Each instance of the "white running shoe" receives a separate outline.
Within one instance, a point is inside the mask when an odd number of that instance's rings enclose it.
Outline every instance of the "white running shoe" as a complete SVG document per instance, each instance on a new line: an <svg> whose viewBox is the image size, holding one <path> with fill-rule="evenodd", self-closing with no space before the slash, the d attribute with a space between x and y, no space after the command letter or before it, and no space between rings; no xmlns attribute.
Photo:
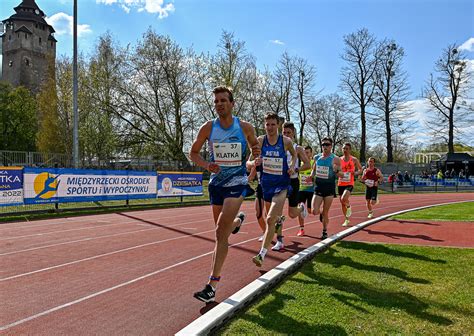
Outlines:
<svg viewBox="0 0 474 336"><path fill-rule="evenodd" d="M350 222L349 219L346 219L342 225L344 227L348 226Z"/></svg>
<svg viewBox="0 0 474 336"><path fill-rule="evenodd" d="M273 251L278 251L284 248L284 245L281 241L277 241L275 245L272 248Z"/></svg>
<svg viewBox="0 0 474 336"><path fill-rule="evenodd" d="M350 206L346 208L346 217L349 218L351 216L352 212L351 208Z"/></svg>
<svg viewBox="0 0 474 336"><path fill-rule="evenodd" d="M299 202L298 208L302 209L301 210L301 216L303 219L307 217L308 213L307 209L305 205L305 203L301 202L300 204Z"/></svg>
<svg viewBox="0 0 474 336"><path fill-rule="evenodd" d="M369 212L367 218L372 219L373 217L373 213L371 212Z"/></svg>
<svg viewBox="0 0 474 336"><path fill-rule="evenodd" d="M263 235L259 237L258 241L260 242L264 240L264 235Z"/></svg>

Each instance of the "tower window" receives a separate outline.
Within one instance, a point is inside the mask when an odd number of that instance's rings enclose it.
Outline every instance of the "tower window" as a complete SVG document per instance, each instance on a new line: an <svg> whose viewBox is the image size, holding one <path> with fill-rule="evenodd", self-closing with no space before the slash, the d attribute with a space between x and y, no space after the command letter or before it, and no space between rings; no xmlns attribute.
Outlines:
<svg viewBox="0 0 474 336"><path fill-rule="evenodd" d="M39 37L39 43L41 46L42 41L41 37Z"/></svg>
<svg viewBox="0 0 474 336"><path fill-rule="evenodd" d="M26 32L25 34L25 39L29 38L28 37L28 34Z"/></svg>
<svg viewBox="0 0 474 336"><path fill-rule="evenodd" d="M11 35L9 35L9 40L11 40Z"/></svg>
<svg viewBox="0 0 474 336"><path fill-rule="evenodd" d="M25 59L25 65L28 66L30 65L30 63L29 59Z"/></svg>

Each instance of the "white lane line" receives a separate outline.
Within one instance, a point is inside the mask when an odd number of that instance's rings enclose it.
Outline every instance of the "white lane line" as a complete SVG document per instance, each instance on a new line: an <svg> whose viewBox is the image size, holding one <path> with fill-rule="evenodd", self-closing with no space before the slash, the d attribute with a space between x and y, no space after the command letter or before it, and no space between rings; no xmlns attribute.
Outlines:
<svg viewBox="0 0 474 336"><path fill-rule="evenodd" d="M137 249L145 247L159 244L171 241L185 238L193 236L207 233L215 231L214 227L213 229L190 235L185 235L171 238L134 246L127 248L106 253L98 255L65 263L33 271L3 278L0 278L0 282L3 282L14 279L55 269L79 263L96 259L112 255Z"/></svg>
<svg viewBox="0 0 474 336"><path fill-rule="evenodd" d="M78 217L66 217L58 219L54 219L34 221L35 224L31 224L33 222L29 220L30 224L26 228L30 228L55 225L60 225L62 224L67 225L80 224L84 222L91 221L97 222L98 221L105 220L105 218L114 221L118 220L124 216L123 214L126 214L126 216L134 216L138 217L137 220L139 220L142 218L139 218L140 213L130 212L122 212L118 211L107 215L90 215ZM6 223L0 225L0 230L17 229L17 228L24 229L20 226L26 222L22 222ZM179 215L175 214L169 216L165 216L160 212L155 215L161 219L166 219L189 216L190 212L186 212L186 214ZM175 210L178 208L172 208L168 209L157 209L157 211L172 210L175 212L182 212ZM147 215L151 215L152 213L148 211L156 211L154 210L148 210L147 209ZM166 211L165 214L166 215L172 211ZM196 211L198 214L203 212L201 211ZM94 217L100 216L101 217L98 219ZM200 210L196 208L192 210ZM70 223L65 223L66 220ZM195 213L193 211L191 214Z"/></svg>
<svg viewBox="0 0 474 336"><path fill-rule="evenodd" d="M99 226L80 228L65 230L54 231L42 233L30 234L31 235L16 236L1 238L0 237L0 241L17 239L30 237L41 236L49 235L59 233L69 232L76 231L84 230L99 229L104 227L113 226L123 225L124 223L118 223L114 224L103 224Z"/></svg>
<svg viewBox="0 0 474 336"><path fill-rule="evenodd" d="M112 291L129 285L150 277L163 272L188 263L206 256L210 255L214 252L213 250L203 254L184 260L180 262L157 270L139 277L133 279L91 294L86 296L49 309L14 322L1 326L0 327L0 331L2 331L10 328L24 323L60 310L107 293ZM241 245L256 239L257 238L253 238L228 246L231 247Z"/></svg>
<svg viewBox="0 0 474 336"><path fill-rule="evenodd" d="M145 231L163 229L177 227L184 225L186 225L182 223L164 227L154 227L146 229L131 231L120 233L108 235L104 235L96 237L91 237L78 240L69 241L61 243L46 245L41 246L22 250L8 252L4 253L0 253L0 256L10 255L20 253L26 252L53 247L81 242L113 237L121 235L125 235L131 233L137 233ZM193 223L197 222L208 221L206 218L205 220L195 221ZM148 226L153 225L149 224Z"/></svg>

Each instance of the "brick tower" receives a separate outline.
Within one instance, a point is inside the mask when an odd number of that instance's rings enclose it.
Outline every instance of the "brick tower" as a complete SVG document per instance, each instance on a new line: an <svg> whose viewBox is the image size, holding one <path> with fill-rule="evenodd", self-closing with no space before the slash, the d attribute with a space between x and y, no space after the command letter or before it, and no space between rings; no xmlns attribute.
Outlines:
<svg viewBox="0 0 474 336"><path fill-rule="evenodd" d="M35 0L23 0L18 6L13 9L17 12L7 19L3 20L4 27L4 31L2 35L2 80L10 83L14 86L25 86L33 93L37 93L40 89L42 84L48 77L48 71L54 71L56 48L56 40L53 35L55 31L45 20L45 15L35 2Z"/></svg>

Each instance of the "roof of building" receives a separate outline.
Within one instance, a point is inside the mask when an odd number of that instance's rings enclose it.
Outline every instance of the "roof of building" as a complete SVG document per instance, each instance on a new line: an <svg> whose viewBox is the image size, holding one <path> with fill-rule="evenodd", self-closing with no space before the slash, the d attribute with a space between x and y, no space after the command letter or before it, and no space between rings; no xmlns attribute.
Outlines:
<svg viewBox="0 0 474 336"><path fill-rule="evenodd" d="M50 34L48 37L48 41L49 40L56 42L57 42L57 41L54 36Z"/></svg>
<svg viewBox="0 0 474 336"><path fill-rule="evenodd" d="M474 157L473 157L467 153L447 153L440 158L439 161L454 161L461 162L463 161L474 162Z"/></svg>
<svg viewBox="0 0 474 336"><path fill-rule="evenodd" d="M34 0L23 0L18 6L13 9L17 12L7 19L1 21L3 22L14 21L27 21L40 23L45 25L49 28L51 32L54 32L54 28L47 23L44 18L46 15L37 5Z"/></svg>
<svg viewBox="0 0 474 336"><path fill-rule="evenodd" d="M24 32L29 34L33 34L32 33L28 28L23 25L24 26L22 26L14 31L16 32L14 33L20 32Z"/></svg>

